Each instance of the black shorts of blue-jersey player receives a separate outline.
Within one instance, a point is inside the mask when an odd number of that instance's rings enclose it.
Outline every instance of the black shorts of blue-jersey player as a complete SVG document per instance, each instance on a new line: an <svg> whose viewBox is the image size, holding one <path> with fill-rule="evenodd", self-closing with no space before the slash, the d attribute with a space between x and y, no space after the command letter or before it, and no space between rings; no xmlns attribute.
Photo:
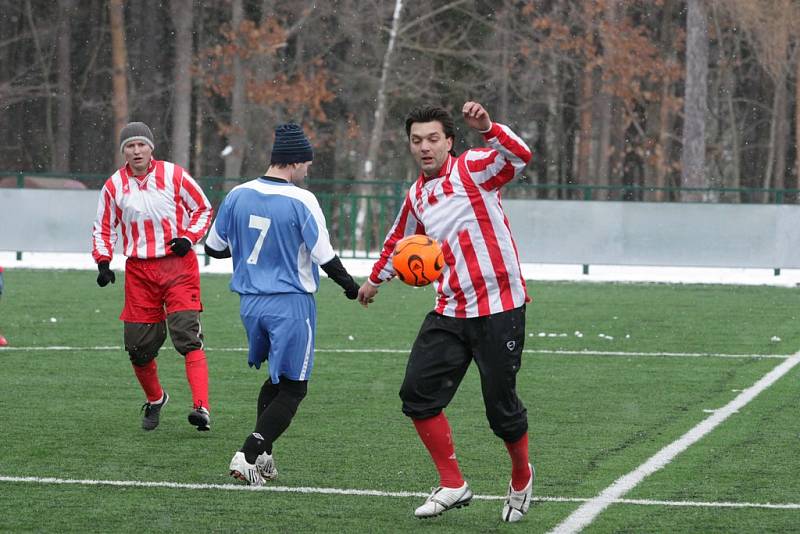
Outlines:
<svg viewBox="0 0 800 534"><path fill-rule="evenodd" d="M455 318L431 312L425 317L411 351L400 393L403 414L414 419L424 419L438 415L452 400L470 364L474 359L479 372L486 416L493 433L506 442L515 442L528 431L527 411L516 392L516 376L520 368L525 336L525 305L519 308L482 317L468 318Z"/></svg>

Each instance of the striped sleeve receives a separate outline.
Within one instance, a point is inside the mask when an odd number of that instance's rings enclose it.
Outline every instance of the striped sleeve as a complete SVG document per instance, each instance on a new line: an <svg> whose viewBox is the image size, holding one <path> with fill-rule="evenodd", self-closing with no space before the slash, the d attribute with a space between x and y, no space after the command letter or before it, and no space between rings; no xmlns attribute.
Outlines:
<svg viewBox="0 0 800 534"><path fill-rule="evenodd" d="M485 190L494 190L503 186L521 173L531 158L531 151L522 139L506 126L498 123L492 123L491 129L483 134L490 147L470 150L466 156L467 166L472 176L473 180Z"/></svg>
<svg viewBox="0 0 800 534"><path fill-rule="evenodd" d="M196 244L206 233L212 220L213 210L209 201L197 182L184 170L176 164L173 177L179 184L180 200L186 210L191 217L182 232L179 227L180 237L186 237Z"/></svg>
<svg viewBox="0 0 800 534"><path fill-rule="evenodd" d="M379 258L375 263L369 278L370 282L374 285L378 285L382 282L390 280L396 275L390 260L395 248L396 243L405 236L417 233L424 233L424 228L421 223L413 213L410 192L406 197L402 207L387 235Z"/></svg>
<svg viewBox="0 0 800 534"><path fill-rule="evenodd" d="M114 248L117 238L116 228L119 222L119 218L118 209L115 200L115 188L112 177L107 180L101 191L99 198L96 216L93 227L92 242L92 255L95 262L108 261L110 262L113 257Z"/></svg>

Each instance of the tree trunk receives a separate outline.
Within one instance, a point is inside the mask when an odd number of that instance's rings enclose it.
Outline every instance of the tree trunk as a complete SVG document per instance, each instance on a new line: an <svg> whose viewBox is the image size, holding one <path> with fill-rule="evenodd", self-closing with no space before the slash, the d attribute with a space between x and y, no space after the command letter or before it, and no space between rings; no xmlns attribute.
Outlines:
<svg viewBox="0 0 800 534"><path fill-rule="evenodd" d="M509 121L509 86L511 82L511 56L510 49L512 45L509 36L509 32L500 30L500 55L501 67L499 73L499 103L498 116L500 121L505 123ZM504 28L509 28L511 21L509 20L513 15L508 2L504 2L500 16L500 21Z"/></svg>
<svg viewBox="0 0 800 534"><path fill-rule="evenodd" d="M615 122L613 118L614 94L611 86L614 81L601 75L599 85L601 89L596 99L597 121L599 128L597 141L593 158L595 160L594 169L595 184L599 186L608 186L611 182L611 143L612 127ZM608 1L604 16L609 25L614 26L618 20L618 0ZM614 40L600 34L604 57L614 57ZM601 190L593 197L597 199L608 199L611 191Z"/></svg>
<svg viewBox="0 0 800 534"><path fill-rule="evenodd" d="M560 80L558 70L558 60L553 54L547 60L548 75L546 79L546 95L547 119L545 133L545 144L546 168L545 183L552 186L559 184L559 162L561 158L561 116L559 110ZM550 189L540 193L545 198L557 197L558 190Z"/></svg>
<svg viewBox="0 0 800 534"><path fill-rule="evenodd" d="M114 119L114 149L116 165L122 165L123 159L117 143L118 135L127 122L128 118L127 71L128 70L124 23L124 11L123 0L109 0L110 27L112 46L112 107Z"/></svg>
<svg viewBox="0 0 800 534"><path fill-rule="evenodd" d="M246 126L246 103L244 70L241 58L236 52L233 56L233 74L234 82L232 93L230 131L228 138L228 144L231 152L226 156L224 175L226 179L241 177L241 169L243 161ZM243 0L232 0L232 27L237 36L237 44L241 45L242 40L238 36L244 17ZM226 183L226 189L233 187L234 183Z"/></svg>
<svg viewBox="0 0 800 534"><path fill-rule="evenodd" d="M204 142L205 138L204 133L204 107L205 101L204 97L205 91L203 86L202 75L198 75L193 79L196 97L194 103L194 142L191 147L192 169L191 174L195 177L203 176L203 164ZM194 32L197 36L197 51L206 50L206 41L205 18L204 7L202 2L198 7Z"/></svg>
<svg viewBox="0 0 800 534"><path fill-rule="evenodd" d="M576 167L577 171L577 182L581 184L589 184L591 180L589 174L589 160L591 155L593 122L592 120L593 106L593 86L594 76L593 69L589 68L584 68L581 75L581 84L579 106L579 130Z"/></svg>
<svg viewBox="0 0 800 534"><path fill-rule="evenodd" d="M366 158L363 163L359 179L363 181L370 181L375 179L375 170L379 150L383 135L386 113L386 89L389 76L402 14L403 0L395 0L395 5L387 47L384 53L380 80L376 99L377 105L374 113L373 126L370 137ZM367 218L367 198L362 198L359 202L356 231L356 241L359 248L363 249L363 231ZM367 194L362 186L356 190L361 194Z"/></svg>
<svg viewBox="0 0 800 534"><path fill-rule="evenodd" d="M31 1L27 0L25 3L25 12L39 65L40 65L45 97L44 108L44 129L46 140L45 147L49 153L51 165L54 158L55 139L54 138L52 112L52 98L51 77L50 61L45 51L33 12Z"/></svg>
<svg viewBox="0 0 800 534"><path fill-rule="evenodd" d="M796 69L795 84L795 166L793 175L791 179L791 183L786 185L791 189L797 189L800 185L800 54L796 54L795 69ZM794 202L798 202L796 198Z"/></svg>
<svg viewBox="0 0 800 534"><path fill-rule="evenodd" d="M788 118L788 93L787 82L785 79L780 81L778 88L776 111L774 119L777 122L776 129L777 134L775 142L775 179L774 188L785 188L786 184L786 155L788 144L789 127Z"/></svg>
<svg viewBox="0 0 800 534"><path fill-rule="evenodd" d="M672 98L672 90L669 82L665 79L661 84L661 97L658 106L659 119L658 128L658 140L655 148L656 154L654 169L655 173L655 181L654 185L656 189L654 200L658 202L669 200L669 193L664 189L668 186L667 179L667 175L670 169L670 163L669 156L671 152L671 144L670 135L672 128L672 117L669 107L669 103Z"/></svg>
<svg viewBox="0 0 800 534"><path fill-rule="evenodd" d="M775 83L770 130L770 138L767 150L767 164L763 178L762 187L765 189L782 187L785 170L786 136L788 128L786 124L787 100L787 90L785 78L777 77ZM769 201L769 193L765 191L762 198L765 203Z"/></svg>
<svg viewBox="0 0 800 534"><path fill-rule="evenodd" d="M171 161L189 169L189 163L192 79L191 75L192 49L193 0L172 0L170 4L172 20L175 28L175 61L173 75L174 80Z"/></svg>
<svg viewBox="0 0 800 534"><path fill-rule="evenodd" d="M363 164L360 180L374 180L376 161L382 138L386 112L386 88L394 53L396 40L401 18L403 4L403 0L395 0L395 5L391 29L387 47L384 54L380 79L376 99L376 107L373 119L373 125L367 151L367 156Z"/></svg>
<svg viewBox="0 0 800 534"><path fill-rule="evenodd" d="M707 104L708 46L707 25L704 0L688 0L686 66L686 83L684 107L682 174L682 187L706 188L705 165L705 121ZM682 193L682 201L701 201L705 198L702 191L686 191Z"/></svg>
<svg viewBox="0 0 800 534"><path fill-rule="evenodd" d="M672 113L669 108L674 96L671 81L665 75L660 81L660 90L661 96L657 104L658 114L657 137L655 148L654 177L654 184L655 189L654 200L658 202L669 200L669 194L665 189L668 185L667 176L671 168L671 134L673 126ZM672 26L672 10L668 2L663 9L661 28L660 44L667 56L665 63L669 67L676 61L675 53L671 45L673 37Z"/></svg>
<svg viewBox="0 0 800 534"><path fill-rule="evenodd" d="M72 76L71 53L71 31L72 27L71 20L75 5L75 0L62 0L59 4L58 15L59 19L58 26L59 30L57 40L58 84L58 103L54 149L52 155L52 170L60 172L70 172L70 155L72 120Z"/></svg>

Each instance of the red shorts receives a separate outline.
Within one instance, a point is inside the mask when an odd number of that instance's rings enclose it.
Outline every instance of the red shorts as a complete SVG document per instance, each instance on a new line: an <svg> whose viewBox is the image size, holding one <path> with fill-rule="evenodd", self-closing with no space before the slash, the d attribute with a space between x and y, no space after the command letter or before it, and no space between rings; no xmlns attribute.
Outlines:
<svg viewBox="0 0 800 534"><path fill-rule="evenodd" d="M127 322L146 323L157 323L165 320L167 314L186 310L202 311L199 269L196 255L192 250L183 257L169 255L161 258L147 259L128 258L125 267L125 304L119 319Z"/></svg>

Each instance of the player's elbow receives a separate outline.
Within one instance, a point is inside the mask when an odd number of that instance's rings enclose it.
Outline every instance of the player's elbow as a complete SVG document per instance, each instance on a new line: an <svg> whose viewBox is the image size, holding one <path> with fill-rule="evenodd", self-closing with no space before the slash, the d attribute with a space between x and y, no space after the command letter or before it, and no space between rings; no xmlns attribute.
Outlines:
<svg viewBox="0 0 800 534"><path fill-rule="evenodd" d="M220 251L212 248L206 243L204 247L205 254L211 257L219 259L223 259L231 257L231 252L228 246L223 250Z"/></svg>

